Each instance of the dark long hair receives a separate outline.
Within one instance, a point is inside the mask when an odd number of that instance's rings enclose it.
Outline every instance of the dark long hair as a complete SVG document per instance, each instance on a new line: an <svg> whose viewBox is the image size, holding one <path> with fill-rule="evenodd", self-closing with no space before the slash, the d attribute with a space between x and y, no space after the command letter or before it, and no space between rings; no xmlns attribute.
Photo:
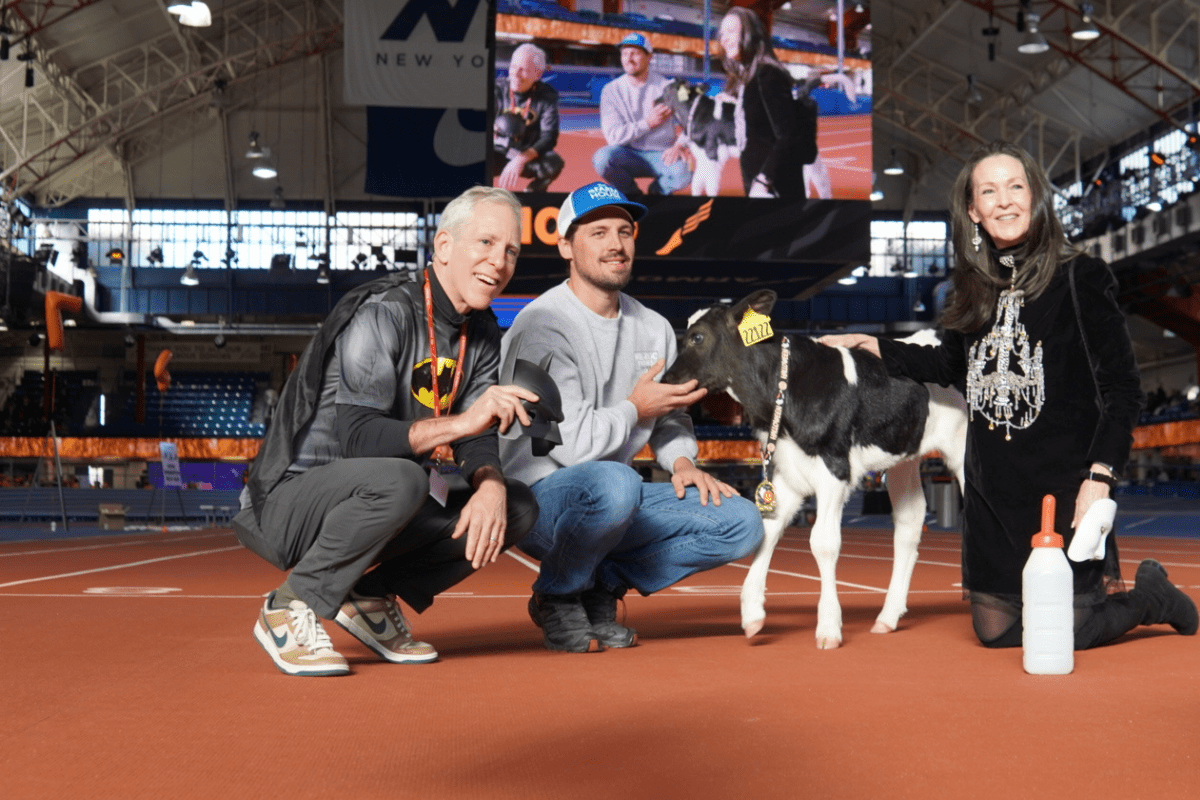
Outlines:
<svg viewBox="0 0 1200 800"><path fill-rule="evenodd" d="M941 321L945 328L966 333L976 331L988 321L994 309L999 293L1007 286L1008 280L1001 276L991 253L993 243L987 232L979 227L983 245L977 253L971 241L977 229L968 212L973 199L972 175L979 163L992 156L1007 155L1021 162L1031 194L1030 225L1026 238L1017 247L1015 254L1020 265L1016 285L1030 299L1038 297L1049 285L1060 263L1072 253L1061 224L1054 212L1052 191L1046 174L1026 150L1010 142L996 141L977 149L963 166L956 179L949 201L953 244L956 258L956 267L952 277L954 290Z"/></svg>
<svg viewBox="0 0 1200 800"><path fill-rule="evenodd" d="M745 7L735 6L728 10L726 16L734 16L741 20L741 34L739 42L739 54L737 59L731 59L727 53L723 53L722 62L727 78L725 90L728 94L736 96L738 92L756 73L762 64L771 64L786 72L786 68L777 60L762 22L754 12Z"/></svg>

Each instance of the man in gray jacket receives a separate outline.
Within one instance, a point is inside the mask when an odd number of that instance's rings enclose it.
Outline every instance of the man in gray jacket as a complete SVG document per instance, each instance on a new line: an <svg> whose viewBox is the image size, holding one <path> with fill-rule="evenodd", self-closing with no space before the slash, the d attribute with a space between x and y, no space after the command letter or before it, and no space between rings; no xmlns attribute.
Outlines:
<svg viewBox="0 0 1200 800"><path fill-rule="evenodd" d="M686 141L676 133L671 109L659 101L669 80L649 68L654 47L643 33L630 33L618 45L624 74L604 86L600 101L601 128L608 145L594 152L592 162L599 176L629 197L641 193L634 179L648 177L655 179L648 186L648 194L671 194L691 184L691 174Z"/></svg>
<svg viewBox="0 0 1200 800"><path fill-rule="evenodd" d="M506 474L529 485L541 508L538 520L519 548L542 562L528 609L549 650L589 652L635 645L637 632L616 622L617 601L630 587L648 596L696 572L719 566L754 552L763 535L762 519L754 504L694 465L699 448L685 408L705 396L695 381L675 386L654 380L676 355L676 337L667 320L620 290L630 281L634 250L634 222L647 211L607 184L596 182L571 193L558 213L559 252L569 263L569 278L530 303L519 313L502 344L505 352L516 346L520 357L546 366L562 396L561 444L544 456L535 456L526 440L500 441ZM672 475L670 483L646 483L630 465L635 455L648 443L660 466Z"/></svg>
<svg viewBox="0 0 1200 800"><path fill-rule="evenodd" d="M254 628L255 638L282 672L298 676L341 675L350 671L346 659L336 651L318 618L333 620L385 660L400 664L436 660L434 647L413 639L396 598L421 612L441 593L491 561L528 531L538 510L526 487L501 473L496 433L517 421L531 423L520 401L536 401L536 394L516 386L497 386L500 330L489 305L511 280L520 248L520 205L510 191L476 186L446 205L435 236L433 262L416 282L385 276L351 292L338 303L308 346L285 386L272 425L251 467L242 509L232 522L244 546L291 575L265 599ZM438 453L450 444L460 475L445 478L437 464L450 462Z"/></svg>

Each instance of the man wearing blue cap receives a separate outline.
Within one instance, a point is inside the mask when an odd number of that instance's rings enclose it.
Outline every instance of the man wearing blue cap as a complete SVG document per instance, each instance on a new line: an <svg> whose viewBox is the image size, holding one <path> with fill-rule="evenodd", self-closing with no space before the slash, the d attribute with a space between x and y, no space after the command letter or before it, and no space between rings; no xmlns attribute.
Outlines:
<svg viewBox="0 0 1200 800"><path fill-rule="evenodd" d="M647 210L611 186L598 181L571 192L558 213L559 252L569 263L569 278L523 308L502 343L504 351L519 339L520 357L540 364L550 355L548 369L562 397L561 444L545 456L534 456L527 441L501 441L505 474L528 484L542 508L538 520L518 547L542 562L528 609L549 650L589 652L635 645L637 632L616 622L617 601L630 587L648 596L696 572L719 566L754 552L762 537L762 519L754 504L694 465L698 447L686 408L705 396L695 381L675 386L654 380L676 355L676 337L668 321L621 291L631 278L636 222ZM629 463L647 443L661 467L673 475L669 483L645 483Z"/></svg>
<svg viewBox="0 0 1200 800"><path fill-rule="evenodd" d="M654 47L643 33L629 33L618 45L624 74L603 87L600 102L601 128L608 145L596 151L591 161L599 176L628 196L642 193L633 179L648 177L654 178L647 189L649 194L671 194L691 184L691 171L687 159L687 143L676 131L671 109L659 101L668 79L649 68Z"/></svg>

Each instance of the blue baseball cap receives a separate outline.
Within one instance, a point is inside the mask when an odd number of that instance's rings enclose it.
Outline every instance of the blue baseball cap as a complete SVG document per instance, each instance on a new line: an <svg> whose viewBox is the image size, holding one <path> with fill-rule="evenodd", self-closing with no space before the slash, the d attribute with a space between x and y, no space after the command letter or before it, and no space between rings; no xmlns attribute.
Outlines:
<svg viewBox="0 0 1200 800"><path fill-rule="evenodd" d="M584 186L570 193L560 208L557 220L557 229L559 236L566 237L568 230L576 220L597 209L610 206L618 207L627 211L635 222L643 217L647 211L646 206L628 200L624 194L614 187L601 181L597 181Z"/></svg>
<svg viewBox="0 0 1200 800"><path fill-rule="evenodd" d="M640 33L634 33L629 34L622 39L618 45L618 49L628 46L634 46L640 48L649 54L653 54L653 47L647 37Z"/></svg>

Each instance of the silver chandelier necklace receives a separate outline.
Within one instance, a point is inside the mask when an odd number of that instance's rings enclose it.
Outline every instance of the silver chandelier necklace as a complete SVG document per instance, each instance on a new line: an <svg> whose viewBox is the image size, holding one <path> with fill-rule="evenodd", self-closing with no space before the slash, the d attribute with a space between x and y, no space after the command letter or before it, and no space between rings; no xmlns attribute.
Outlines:
<svg viewBox="0 0 1200 800"><path fill-rule="evenodd" d="M1028 428L1036 419L1045 402L1045 392L1042 345L1040 341L1031 349L1029 337L1019 318L1020 310L1023 306L1024 291L1016 289L1017 265L1013 254L999 255L999 262L1013 271L1010 287L1001 292L997 302L996 319L991 331L970 348L968 361L967 398L971 420L977 412L989 421L989 430L1002 425L1006 430L1005 441L1011 440L1011 430Z"/></svg>

